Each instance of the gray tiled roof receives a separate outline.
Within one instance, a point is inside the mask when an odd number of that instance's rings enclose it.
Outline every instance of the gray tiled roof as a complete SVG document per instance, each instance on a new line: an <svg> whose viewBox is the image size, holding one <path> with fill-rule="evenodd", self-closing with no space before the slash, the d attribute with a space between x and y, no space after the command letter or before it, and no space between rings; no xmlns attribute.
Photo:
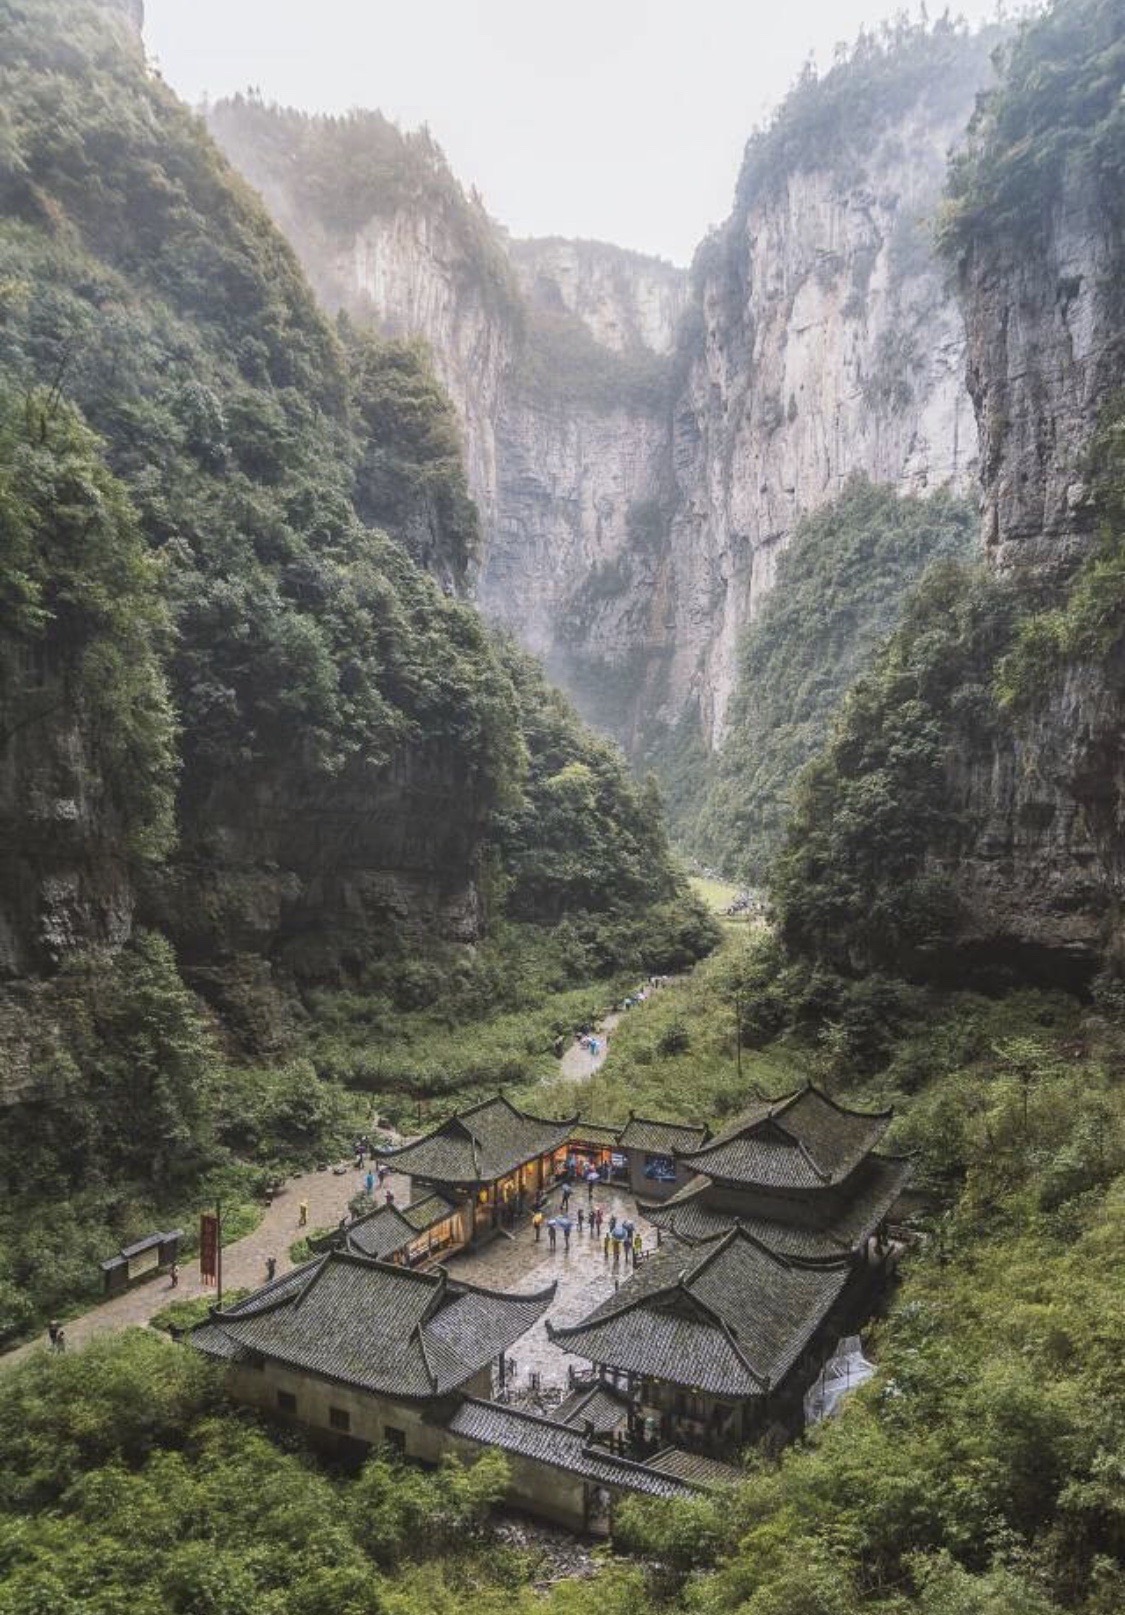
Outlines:
<svg viewBox="0 0 1125 1615"><path fill-rule="evenodd" d="M607 1148L618 1148L621 1129L613 1126L589 1122L580 1118L570 1126L569 1140L575 1142L583 1142L600 1145Z"/></svg>
<svg viewBox="0 0 1125 1615"><path fill-rule="evenodd" d="M862 1163L846 1184L847 1204L812 1227L712 1204L708 1191L712 1189L712 1180L701 1173L668 1201L640 1207L646 1218L661 1229L693 1244L714 1239L738 1225L780 1254L813 1257L830 1256L857 1249L886 1216L912 1173L911 1160L873 1154Z"/></svg>
<svg viewBox="0 0 1125 1615"><path fill-rule="evenodd" d="M608 1488L659 1497L686 1497L692 1495L692 1488L677 1478L651 1469L646 1465L614 1456L586 1439L581 1432L541 1416L473 1398L464 1399L446 1425L451 1432L466 1439L563 1470Z"/></svg>
<svg viewBox="0 0 1125 1615"><path fill-rule="evenodd" d="M842 1183L885 1134L893 1112L866 1114L846 1109L811 1085L775 1102L758 1104L748 1115L697 1150L680 1152L685 1163L723 1182L779 1188L816 1189Z"/></svg>
<svg viewBox="0 0 1125 1615"><path fill-rule="evenodd" d="M692 1484L711 1487L738 1483L746 1479L746 1472L732 1465L710 1457L685 1451L675 1447L668 1447L646 1459L648 1467Z"/></svg>
<svg viewBox="0 0 1125 1615"><path fill-rule="evenodd" d="M628 1418L629 1402L609 1387L599 1384L576 1389L554 1411L555 1421L581 1431L592 1423L597 1434L604 1434L615 1429Z"/></svg>
<svg viewBox="0 0 1125 1615"><path fill-rule="evenodd" d="M642 1150L652 1153L671 1154L676 1151L683 1152L698 1148L708 1136L706 1126L674 1123L631 1115L620 1135L620 1148Z"/></svg>
<svg viewBox="0 0 1125 1615"><path fill-rule="evenodd" d="M554 1287L532 1295L513 1295L479 1289L450 1279L444 1268L424 1273L343 1252L332 1252L219 1313L192 1335L192 1342L210 1355L257 1354L295 1368L381 1394L424 1399L449 1393L517 1341L544 1313L554 1295Z"/></svg>
<svg viewBox="0 0 1125 1615"><path fill-rule="evenodd" d="M631 1279L575 1326L548 1328L549 1337L565 1349L600 1364L737 1399L763 1394L778 1385L843 1290L852 1268L845 1257L819 1261L778 1255L738 1227L701 1248L673 1241L645 1261Z"/></svg>
<svg viewBox="0 0 1125 1615"><path fill-rule="evenodd" d="M523 1164L566 1143L574 1118L559 1121L533 1117L518 1110L501 1094L453 1116L427 1136L396 1149L380 1152L383 1158L394 1163L396 1170L430 1182L454 1184L486 1183L504 1176Z"/></svg>
<svg viewBox="0 0 1125 1615"><path fill-rule="evenodd" d="M452 1214L454 1209L445 1198L437 1194L431 1194L408 1206L402 1207L383 1205L360 1218L345 1230L342 1241L344 1248L360 1255L383 1260L413 1242L420 1234Z"/></svg>

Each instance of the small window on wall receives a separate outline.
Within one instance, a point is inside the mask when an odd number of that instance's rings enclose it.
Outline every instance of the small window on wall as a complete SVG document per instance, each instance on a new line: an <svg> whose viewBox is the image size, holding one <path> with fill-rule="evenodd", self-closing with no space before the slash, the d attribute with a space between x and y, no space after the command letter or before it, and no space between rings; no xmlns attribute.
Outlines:
<svg viewBox="0 0 1125 1615"><path fill-rule="evenodd" d="M350 1414L347 1410L335 1407L329 1407L329 1422L332 1429L347 1433L350 1429Z"/></svg>
<svg viewBox="0 0 1125 1615"><path fill-rule="evenodd" d="M277 1404L280 1411L288 1413L297 1413L297 1400L295 1394L280 1389L277 1393Z"/></svg>
<svg viewBox="0 0 1125 1615"><path fill-rule="evenodd" d="M406 1435L404 1430L387 1425L384 1429L384 1442L394 1453L405 1454L406 1448Z"/></svg>

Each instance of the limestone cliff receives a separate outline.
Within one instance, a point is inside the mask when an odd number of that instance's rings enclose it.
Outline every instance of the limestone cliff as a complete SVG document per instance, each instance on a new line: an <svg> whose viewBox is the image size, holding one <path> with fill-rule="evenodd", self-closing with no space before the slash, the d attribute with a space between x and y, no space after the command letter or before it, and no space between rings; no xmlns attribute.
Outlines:
<svg viewBox="0 0 1125 1615"><path fill-rule="evenodd" d="M241 99L211 109L211 127L231 157L260 189L325 302L389 333L424 337L462 419L470 484L484 517L484 545L477 590L481 606L542 656L588 716L639 754L687 713L711 746L719 741L735 678L737 645L800 515L833 498L855 470L910 492L970 486L976 463L976 429L964 382L964 328L930 241L950 146L960 137L988 68L989 38L915 28L859 51L820 82L798 86L769 131L751 141L732 219L700 249L693 273L597 242L511 241L454 182L437 151L395 131L375 114L317 121ZM350 159L346 199L339 170Z"/></svg>
<svg viewBox="0 0 1125 1615"><path fill-rule="evenodd" d="M121 820L99 756L96 730L72 698L73 668L42 658L33 669L22 667L8 651L0 657L0 980L52 969L78 945L116 946L130 934L135 900L129 864L123 844Z"/></svg>
<svg viewBox="0 0 1125 1615"><path fill-rule="evenodd" d="M686 273L667 262L594 241L544 238L509 240L508 251L526 299L565 309L581 320L601 346L621 353L644 348L660 355L673 351L676 332L690 292Z"/></svg>
<svg viewBox="0 0 1125 1615"><path fill-rule="evenodd" d="M861 158L845 169L819 165L759 178L751 148L741 206L696 264L702 341L677 408L675 454L682 501L672 526L671 564L688 575L673 595L689 608L677 634L678 690L695 668L705 733L718 742L737 671L737 652L743 629L772 584L776 561L801 515L834 498L855 470L912 494L943 486L963 492L976 472L976 431L963 377L964 329L930 245L931 222L941 195L947 153L968 115L975 85L967 81L955 106L920 101L878 131ZM713 602L705 626L692 620L692 576L710 578Z"/></svg>
<svg viewBox="0 0 1125 1615"><path fill-rule="evenodd" d="M1118 442L1100 457L1091 453L1099 433L1117 415L1125 379L1125 222L1118 180L1123 150L1119 114L1125 63L1120 8L1101 0L1071 0L1027 32L1014 49L1001 88L979 118L970 153L953 183L958 210L950 235L968 332L967 376L980 427L983 540L989 563L1031 610L1063 611L1026 673L1010 729L976 767L955 767L955 785L976 832L956 865L971 938L1028 952L1068 957L1079 972L1121 947L1120 904L1125 885L1125 653L1111 575L1096 604L1103 626L1096 634L1066 624L1070 591L1100 541L1114 554L1122 522L1113 487L1122 477ZM1068 78L1061 89L1044 69L1066 54Z"/></svg>

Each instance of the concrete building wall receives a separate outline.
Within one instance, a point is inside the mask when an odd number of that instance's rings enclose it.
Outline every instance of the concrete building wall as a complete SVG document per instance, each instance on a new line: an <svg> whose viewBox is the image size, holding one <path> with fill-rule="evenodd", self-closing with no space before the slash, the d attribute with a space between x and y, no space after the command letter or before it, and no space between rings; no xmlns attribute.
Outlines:
<svg viewBox="0 0 1125 1615"><path fill-rule="evenodd" d="M447 1452L456 1454L468 1463L477 1460L483 1450L479 1444L454 1436L440 1424L428 1422L426 1405L396 1401L337 1384L267 1361L261 1369L239 1364L228 1370L228 1388L233 1398L281 1421L301 1424L318 1440L357 1441L375 1447L385 1444L398 1447L408 1459L436 1466ZM576 1532L592 1531L604 1534L608 1529L608 1515L592 1506L595 1491L583 1479L532 1459L508 1455L511 1479L506 1498L512 1507ZM469 1395L486 1398L490 1395L490 1371L487 1367L462 1389ZM347 1431L332 1423L332 1410L348 1414ZM282 1394L295 1398L295 1409L281 1406Z"/></svg>
<svg viewBox="0 0 1125 1615"><path fill-rule="evenodd" d="M375 1446L386 1444L399 1446L407 1457L435 1465L449 1446L448 1434L425 1419L428 1404L399 1402L313 1376L267 1361L261 1369L235 1364L228 1373L228 1388L233 1398L276 1418L298 1423L319 1434L348 1437ZM464 1393L487 1398L491 1393L491 1369L486 1366L463 1387ZM348 1429L333 1424L332 1410L348 1414ZM295 1398L295 1407L282 1406L283 1395ZM395 1432L402 1432L401 1444Z"/></svg>

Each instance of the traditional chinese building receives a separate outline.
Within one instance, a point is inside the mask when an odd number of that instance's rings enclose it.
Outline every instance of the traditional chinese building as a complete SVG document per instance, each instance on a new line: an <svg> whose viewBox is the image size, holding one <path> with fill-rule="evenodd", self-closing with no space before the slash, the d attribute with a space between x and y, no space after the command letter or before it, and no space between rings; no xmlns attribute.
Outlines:
<svg viewBox="0 0 1125 1615"><path fill-rule="evenodd" d="M644 1261L631 1279L575 1326L547 1328L552 1341L605 1370L627 1393L634 1411L634 1428L655 1444L673 1443L719 1454L733 1453L759 1430L767 1417L780 1413L778 1397L791 1371L805 1358L811 1375L819 1365L817 1347L837 1326L832 1320L854 1270L847 1258L812 1259L782 1256L737 1227L697 1246L673 1239Z"/></svg>
<svg viewBox="0 0 1125 1615"><path fill-rule="evenodd" d="M471 1235L469 1210L463 1205L457 1205L431 1191L402 1208L392 1204L381 1205L326 1238L318 1248L336 1248L357 1255L410 1267L423 1266L467 1244Z"/></svg>
<svg viewBox="0 0 1125 1615"><path fill-rule="evenodd" d="M663 1498L732 1478L721 1462L775 1421L796 1425L802 1396L837 1337L868 1312L887 1248L878 1236L909 1174L909 1163L877 1152L892 1116L850 1111L811 1085L775 1101L764 1101L713 1139L704 1128L631 1117L624 1128L530 1116L499 1095L451 1118L427 1135L382 1156L412 1180L409 1204L381 1206L330 1236L331 1249L243 1301L217 1311L193 1335L194 1345L227 1365L232 1396L338 1443L385 1445L426 1463L494 1445L509 1457L513 1503L572 1529L606 1531L616 1499L631 1492ZM634 1266L632 1277L578 1322L555 1328L547 1315L556 1288L515 1295L457 1281L437 1262L511 1224L542 1190L592 1167L605 1179L626 1170L641 1192L669 1197L641 1207L664 1241ZM542 1319L551 1342L584 1361L573 1393L550 1417L506 1405L505 1354Z"/></svg>
<svg viewBox="0 0 1125 1615"><path fill-rule="evenodd" d="M640 1208L668 1240L617 1293L572 1327L547 1329L553 1342L593 1363L626 1391L634 1407L633 1431L718 1453L734 1451L769 1420L794 1416L804 1384L816 1371L834 1337L868 1311L890 1245L881 1237L885 1223L909 1176L910 1161L876 1153L893 1113L862 1113L841 1106L811 1084L776 1101L762 1101L730 1128L675 1157L688 1180L662 1203Z"/></svg>
<svg viewBox="0 0 1125 1615"><path fill-rule="evenodd" d="M328 1444L358 1450L382 1445L410 1458L435 1465L449 1451L472 1457L483 1447L499 1447L510 1459L512 1503L575 1530L608 1531L615 1498L632 1492L663 1497L687 1494L684 1481L617 1455L600 1443L596 1416L569 1423L520 1412L491 1401L494 1374L506 1351L543 1315L555 1294L554 1286L534 1294L508 1294L454 1281L443 1268L428 1273L335 1250L295 1269L248 1298L213 1313L191 1336L193 1346L226 1366L228 1389L234 1399L275 1417L298 1423Z"/></svg>
<svg viewBox="0 0 1125 1615"><path fill-rule="evenodd" d="M412 1202L435 1191L457 1211L462 1245L486 1238L551 1185L565 1166L574 1119L552 1120L535 1117L517 1109L501 1094L458 1113L420 1139L399 1148L381 1151L381 1158L399 1172L410 1175Z"/></svg>
<svg viewBox="0 0 1125 1615"><path fill-rule="evenodd" d="M885 1221L908 1181L912 1164L906 1159L875 1152L892 1119L893 1112L863 1113L845 1108L811 1084L776 1101L762 1101L732 1126L698 1148L681 1153L677 1162L688 1175L687 1183L662 1204L645 1206L645 1215L662 1231L690 1241L709 1240L738 1225L778 1252L815 1257L862 1252Z"/></svg>

